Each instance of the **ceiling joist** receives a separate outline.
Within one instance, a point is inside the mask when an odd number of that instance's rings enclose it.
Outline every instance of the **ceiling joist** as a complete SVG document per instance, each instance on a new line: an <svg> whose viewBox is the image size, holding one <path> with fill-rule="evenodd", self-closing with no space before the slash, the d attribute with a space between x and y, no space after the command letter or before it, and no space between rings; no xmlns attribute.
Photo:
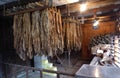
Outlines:
<svg viewBox="0 0 120 78"><path fill-rule="evenodd" d="M59 8L61 10L61 14L63 18L64 17L68 16L68 12L69 12L69 16L80 18L84 16L86 18L92 18L94 14L94 11L96 11L97 18L99 15L99 17L106 16L112 16L112 14L108 12L112 12L113 14L118 10L120 9L120 0L77 0L79 1L75 0L77 1L73 3L71 2L69 1L71 0L53 0L54 6L56 5L58 9ZM38 1L44 1L42 0L19 0L20 2L19 4L18 0L15 1L17 2L9 3L11 4L4 6L7 8L14 6L22 5L28 3ZM22 13L32 11L44 9L42 6L42 8L40 7L36 7L38 8L34 8L27 10L25 10L18 12L7 14L10 15L18 14ZM83 2L87 1L87 11L83 12L80 12L80 5L81 5L83 1L85 1ZM66 9L66 4L67 5L70 5L68 6L67 7ZM47 6L43 6L46 8L47 8ZM105 15L105 14L109 14L110 15ZM2 5L2 9L3 11L3 7ZM0 8L1 10L1 6Z"/></svg>
<svg viewBox="0 0 120 78"><path fill-rule="evenodd" d="M113 12L114 15L115 15L115 12L119 10L120 10L120 4L115 4L117 5L113 4L99 8L96 8L88 10L83 13L80 13L80 11L70 12L70 16L74 17L73 16L80 18L83 16L87 18L91 17L92 18L94 14L94 11L96 11L96 15L99 16L99 17L105 15L103 16L107 15L108 16L109 13L109 17L110 15L111 17ZM66 18L67 14L64 9L63 11L62 9L61 13L64 18L65 16ZM108 12L112 12L112 13L110 13Z"/></svg>

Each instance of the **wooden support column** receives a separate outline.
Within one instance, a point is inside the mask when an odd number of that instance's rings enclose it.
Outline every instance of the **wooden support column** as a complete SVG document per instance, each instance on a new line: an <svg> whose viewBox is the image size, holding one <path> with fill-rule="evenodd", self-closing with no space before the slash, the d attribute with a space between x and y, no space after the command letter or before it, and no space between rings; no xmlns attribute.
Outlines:
<svg viewBox="0 0 120 78"><path fill-rule="evenodd" d="M0 78L2 78L2 62L1 64L2 61L2 57L0 53Z"/></svg>

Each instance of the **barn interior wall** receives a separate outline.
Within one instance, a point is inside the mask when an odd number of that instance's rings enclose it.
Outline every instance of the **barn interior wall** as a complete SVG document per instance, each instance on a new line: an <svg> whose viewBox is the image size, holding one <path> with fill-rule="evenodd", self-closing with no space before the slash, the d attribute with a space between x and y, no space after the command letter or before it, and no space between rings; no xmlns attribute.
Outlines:
<svg viewBox="0 0 120 78"><path fill-rule="evenodd" d="M113 21L109 21L107 22L100 22L99 27L99 28L95 30L93 29L92 24L83 24L82 27L83 34L82 47L82 58L86 59L90 59L92 57L90 48L89 47L90 40L94 37L98 35L102 35L111 33L115 33L115 22Z"/></svg>

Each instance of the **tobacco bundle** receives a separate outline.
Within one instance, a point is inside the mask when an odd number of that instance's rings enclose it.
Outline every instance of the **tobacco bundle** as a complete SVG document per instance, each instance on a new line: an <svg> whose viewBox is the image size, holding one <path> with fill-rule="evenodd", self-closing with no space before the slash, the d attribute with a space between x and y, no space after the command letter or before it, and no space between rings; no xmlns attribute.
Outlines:
<svg viewBox="0 0 120 78"><path fill-rule="evenodd" d="M70 51L71 50L79 50L81 49L81 45L82 35L80 23L74 23L68 22L70 23L65 22L64 21L62 26L62 21L61 17L60 10L54 8L50 8L41 11L37 11L29 13L19 14L21 15L15 15L14 18L14 23L13 27L14 35L14 48L15 48L17 53L20 57L21 59L26 60L28 58L32 59L31 58L36 54L41 55L45 54L44 55L52 56L63 53L64 49L65 48Z"/></svg>

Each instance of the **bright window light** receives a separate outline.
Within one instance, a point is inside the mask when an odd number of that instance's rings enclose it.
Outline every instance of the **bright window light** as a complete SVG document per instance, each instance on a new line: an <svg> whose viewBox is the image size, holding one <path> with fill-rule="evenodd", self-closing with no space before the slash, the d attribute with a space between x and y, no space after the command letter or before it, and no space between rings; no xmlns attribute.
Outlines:
<svg viewBox="0 0 120 78"><path fill-rule="evenodd" d="M97 67L95 70L95 77L99 77L99 69Z"/></svg>
<svg viewBox="0 0 120 78"><path fill-rule="evenodd" d="M93 23L93 29L98 29L99 25L99 20L94 20Z"/></svg>
<svg viewBox="0 0 120 78"><path fill-rule="evenodd" d="M87 7L87 5L88 4L85 3L81 4L80 9L81 13L82 12L86 11Z"/></svg>
<svg viewBox="0 0 120 78"><path fill-rule="evenodd" d="M67 0L68 3L78 2L80 0Z"/></svg>
<svg viewBox="0 0 120 78"><path fill-rule="evenodd" d="M98 20L95 20L93 24L93 26L98 26L99 22Z"/></svg>

